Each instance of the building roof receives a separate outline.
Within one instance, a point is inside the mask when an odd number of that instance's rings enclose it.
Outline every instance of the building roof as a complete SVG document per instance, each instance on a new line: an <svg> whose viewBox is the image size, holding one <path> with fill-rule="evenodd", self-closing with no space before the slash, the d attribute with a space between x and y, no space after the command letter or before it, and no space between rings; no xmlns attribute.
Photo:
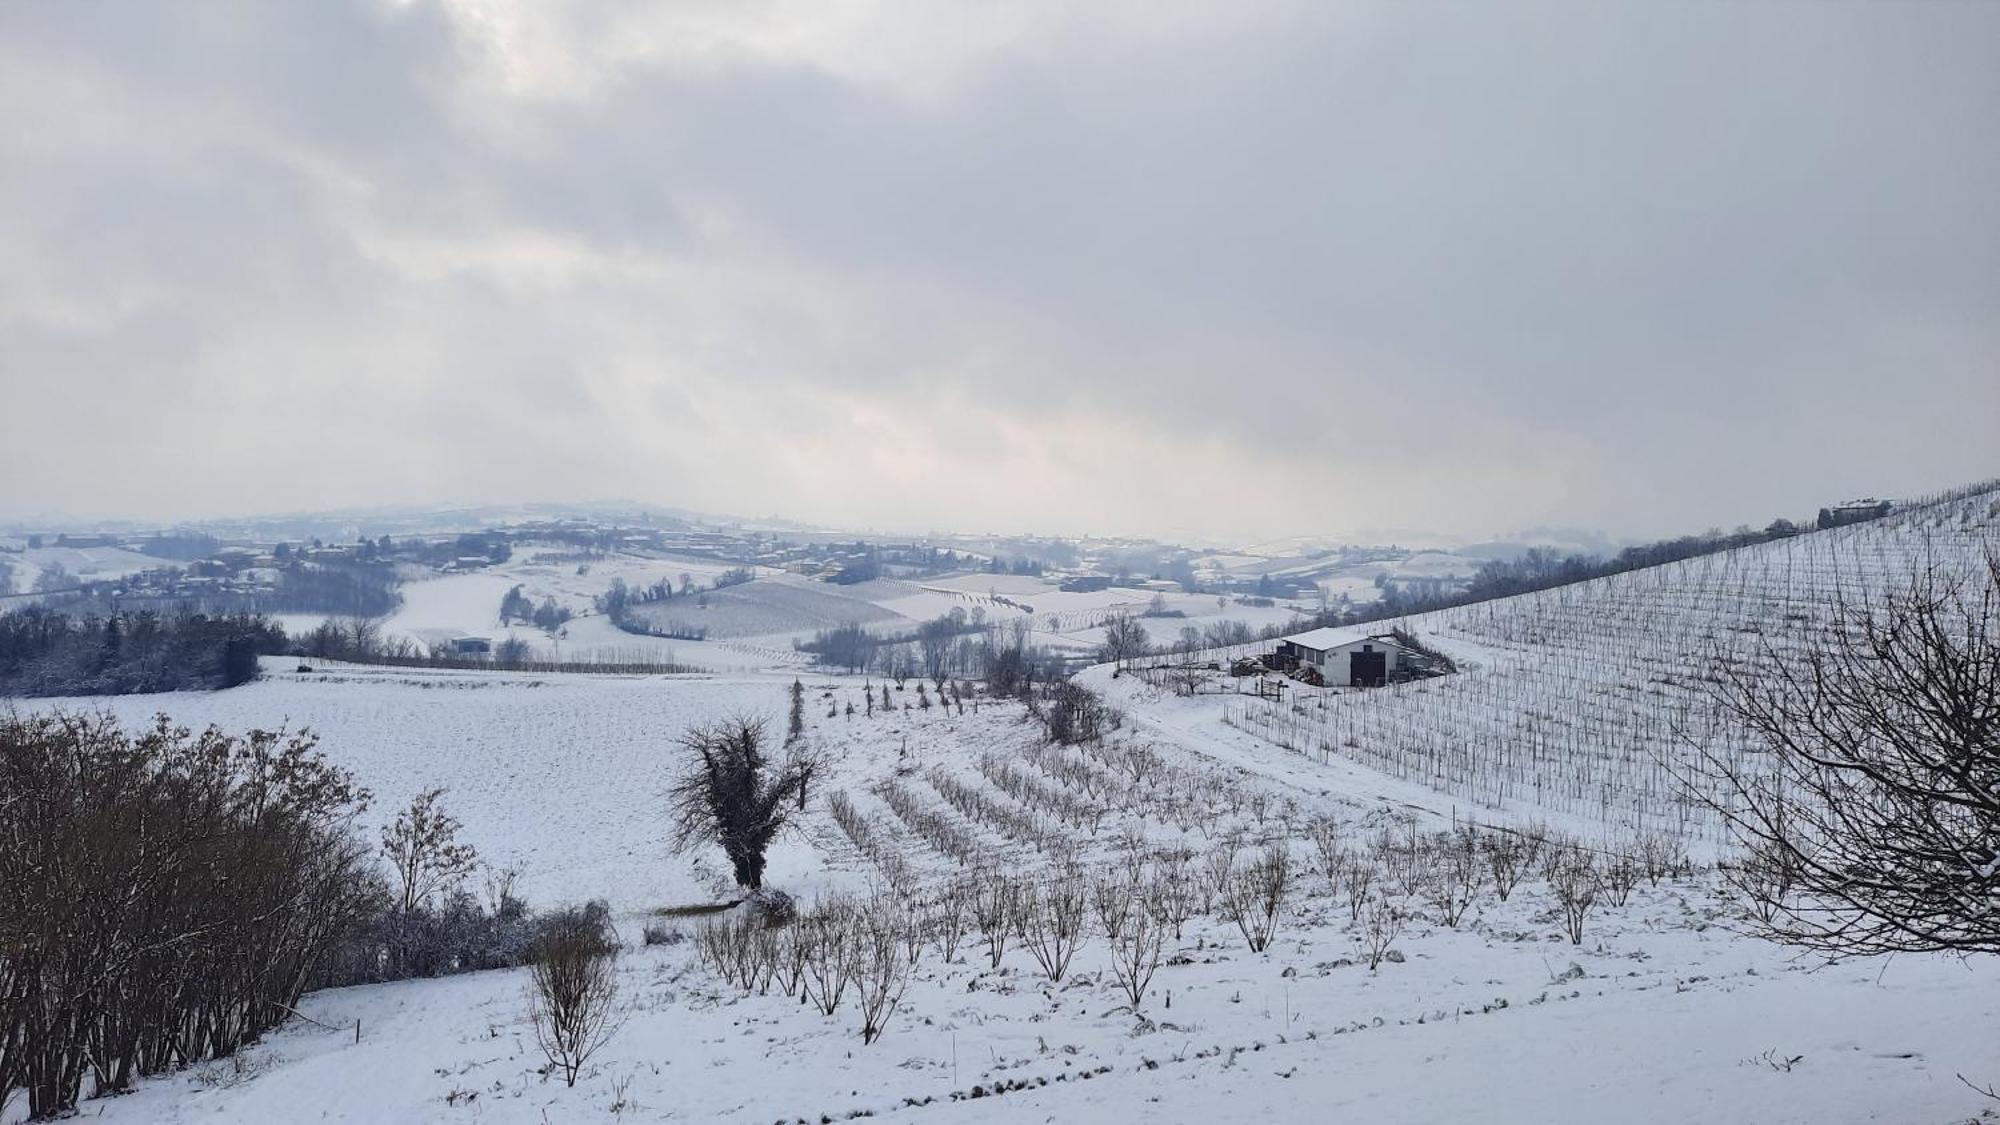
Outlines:
<svg viewBox="0 0 2000 1125"><path fill-rule="evenodd" d="M1316 651L1326 651L1359 642L1377 642L1395 646L1400 648L1405 647L1395 640L1391 634L1383 632L1372 632L1360 628L1325 627L1281 638L1283 642Z"/></svg>

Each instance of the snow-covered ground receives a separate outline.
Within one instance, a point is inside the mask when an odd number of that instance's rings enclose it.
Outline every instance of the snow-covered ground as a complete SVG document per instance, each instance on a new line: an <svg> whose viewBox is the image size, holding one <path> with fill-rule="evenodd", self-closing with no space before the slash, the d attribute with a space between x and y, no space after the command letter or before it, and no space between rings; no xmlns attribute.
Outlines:
<svg viewBox="0 0 2000 1125"><path fill-rule="evenodd" d="M744 994L700 966L689 943L643 947L638 932L658 908L713 901L728 893L718 856L670 854L658 798L684 726L740 711L781 720L790 676L547 676L326 666L221 693L36 704L108 707L133 722L163 710L186 724L307 726L377 794L369 825L425 787L445 786L445 804L492 863L520 868L520 890L538 907L606 897L630 946L620 960L622 1026L574 1090L544 1078L528 1026L525 973L510 971L313 993L298 1020L233 1062L204 1065L86 1109L113 1122L580 1120L609 1116L686 1121L840 1120L858 1112L907 1119L1205 1121L1329 1120L1960 1121L1988 1104L1957 1079L2000 1076L2000 964L1923 956L1822 968L1732 929L1737 910L1705 872L1667 878L1591 914L1581 946L1565 938L1549 889L1531 876L1503 903L1489 889L1455 929L1418 905L1392 961L1371 972L1362 962L1362 929L1296 840L1292 890L1271 949L1253 954L1227 919L1192 918L1136 1016L1111 979L1106 941L1088 938L1065 980L1051 984L1018 946L993 970L975 932L948 963L929 949L885 1038L864 1047L852 1002L829 1018L780 994ZM1074 830L1087 871L1113 870L1135 836L1149 849L1183 843L1204 851L1233 824L1255 839L1282 838L1315 813L1342 818L1356 843L1418 806L1426 828L1446 822L1450 799L1351 765L1286 754L1164 693L1094 671L1131 713L1112 746L1150 746L1170 779L1147 792L1114 784L1070 795L1108 810L1097 831ZM1036 733L1017 704L983 702L976 711L901 709L916 696L913 682L890 712L865 713L857 679L806 675L809 734L836 763L827 786L847 794L930 888L992 864L1031 880L1051 877L1051 860L1018 834L965 819L944 800L935 778L956 779L1005 802L981 772L986 756L1034 771ZM769 879L808 900L881 886L884 876L817 806L774 856ZM964 829L975 855L963 860L923 843L882 801L889 782ZM1060 753L1110 773L1110 751Z"/></svg>
<svg viewBox="0 0 2000 1125"><path fill-rule="evenodd" d="M1754 553L1423 620L1419 628L1465 662L1457 677L1375 693L1289 689L1290 727L1255 722L1244 682L1217 675L1193 698L1101 666L1084 674L1125 716L1104 746L1048 749L1017 702L920 707L914 680L882 709L883 683L801 667L784 634L702 641L701 652L739 654L731 670L691 676L545 675L273 663L265 680L223 693L35 702L33 707L105 708L134 723L161 711L188 725L312 727L326 752L376 793L363 832L431 786L491 864L519 869L519 889L537 909L605 898L623 935L620 1028L573 1089L547 1078L527 1022L526 974L506 971L313 993L296 1021L237 1059L150 1081L85 1110L114 1122L702 1120L845 1120L858 1114L916 1120L1957 1122L2000 1108L1967 1085L2000 1079L2000 961L1931 955L1824 965L1742 933L1741 907L1705 865L1639 883L1622 905L1603 892L1572 944L1547 876L1531 871L1503 902L1489 880L1455 927L1427 897L1384 876L1378 890L1410 913L1390 957L1373 971L1364 962L1367 928L1306 843L1304 824L1333 817L1354 849L1468 821L1509 827L1540 820L1595 847L1614 847L1637 827L1680 829L1667 797L1640 826L1624 813L1653 806L1613 785L1588 800L1537 793L1534 756L1506 760L1518 787L1494 799L1454 773L1389 770L1393 750L1458 731L1475 750L1509 731L1506 685L1568 676L1576 699L1618 700L1659 687L1643 673L1722 621L1782 619L1815 600L1794 546L1787 598L1773 595L1771 557ZM1093 917L1068 975L1051 982L1016 942L994 967L976 930L949 959L934 945L919 950L902 1007L879 1042L863 1045L852 1000L829 1017L775 990L737 989L701 963L691 943L641 944L648 923L692 934L699 923L659 911L734 898L718 855L669 851L661 796L686 727L738 713L782 719L794 675L805 685L808 736L833 765L811 810L774 853L767 879L807 902L898 887L904 902L1001 872L1032 886L1112 876L1185 848L1195 873L1231 853L1241 867L1268 845L1287 847L1293 866L1273 945L1257 953L1215 902L1187 921L1136 1014L1111 974L1111 946ZM911 621L959 604L1012 614L1103 614L1131 591L1059 597L1032 579L967 577L867 586L858 600ZM1998 510L1988 496L1940 518L1890 523L1824 538L1889 573L1909 545L1948 530L1975 544ZM404 627L458 630L460 614L493 615L510 575L479 575L410 588ZM1590 749L1538 687L1518 695L1573 755ZM1283 743L1364 708L1380 715L1329 741ZM1233 609L1170 594L1173 628ZM1611 644L1598 636L1649 640L1618 661L1585 658ZM859 813L860 839L830 816L835 791ZM565 644L611 643L584 617ZM1704 861L1717 844L1691 827L1684 842ZM1606 719L1608 703L1588 713L1600 732L1630 730ZM1593 763L1604 781L1630 785L1605 756Z"/></svg>

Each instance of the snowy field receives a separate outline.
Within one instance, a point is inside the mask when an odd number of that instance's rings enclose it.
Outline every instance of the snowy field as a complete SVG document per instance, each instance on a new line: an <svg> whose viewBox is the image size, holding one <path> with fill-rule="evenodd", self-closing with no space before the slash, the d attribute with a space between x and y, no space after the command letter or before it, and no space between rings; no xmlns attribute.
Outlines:
<svg viewBox="0 0 2000 1125"><path fill-rule="evenodd" d="M1063 980L1053 982L1016 942L994 967L976 931L946 960L934 946L920 951L902 1007L882 1041L863 1047L852 1004L828 1017L777 992L744 992L702 965L689 943L641 946L638 933L660 908L712 902L729 893L718 856L670 854L658 798L683 727L736 712L782 718L789 676L539 676L324 666L218 694L117 698L109 707L132 722L164 710L183 723L306 726L377 795L370 821L433 785L491 863L520 869L520 889L536 908L606 897L629 946L620 961L622 1026L573 1090L545 1078L529 1032L523 971L316 992L297 1021L234 1061L144 1083L136 1094L86 1106L86 1113L126 1122L681 1120L702 1121L843 1120L860 1113L897 1119L1181 1121L1366 1120L1964 1121L1987 1104L1955 1077L2000 1074L2000 966L1915 956L1824 969L1733 931L1737 908L1700 869L1639 882L1623 905L1600 904L1572 945L1549 886L1529 874L1504 903L1489 890L1451 927L1417 900L1389 959L1369 970L1366 927L1317 865L1298 828L1316 815L1337 817L1350 840L1449 826L1450 798L1352 765L1289 754L1132 678L1090 674L1130 709L1126 727L1103 748L1042 750L1018 704L986 702L962 715L934 707L865 712L858 680L806 675L809 735L836 763L826 786L851 801L877 846L864 852L821 803L774 855L769 880L808 901L899 885L913 899L992 868L1043 886L1056 877L1058 840L1071 842L1087 878L1125 870L1124 856L1188 846L1197 871L1233 836L1246 863L1264 841L1291 840L1293 883L1272 944L1256 954L1216 906L1187 919L1137 1016L1114 982L1106 939L1087 936ZM1087 822L1021 801L994 779L1011 766ZM968 790L1012 817L974 819L945 794ZM942 847L891 796L953 830ZM1154 756L1143 784L1126 773L1130 753Z"/></svg>
<svg viewBox="0 0 2000 1125"><path fill-rule="evenodd" d="M820 630L855 623L879 634L908 634L924 621L957 611L988 624L1029 619L1033 643L1068 653L1090 653L1102 642L1104 625L1114 614L1142 615L1153 602L1154 593L1124 588L1068 593L1041 578L973 572L907 580L878 580L844 587L767 569L753 582L717 590L704 588L727 567L712 560L626 555L591 560L580 575L578 562L550 558L551 552L528 548L507 563L473 573L425 577L401 586L402 604L381 622L383 636L430 646L458 637L517 638L539 659L616 663L668 660L714 672L798 671L812 662L795 648ZM1287 623L1317 607L1307 600L1256 607L1216 596L1166 592L1162 598L1174 616L1140 618L1153 644L1173 644L1184 630L1234 620L1256 629ZM702 642L624 633L596 613L593 602L618 579L637 589L665 579L679 587L682 576L693 578L698 593L636 607L635 614L663 631L706 631ZM498 621L500 601L517 584L535 605L549 598L579 615L555 632ZM1378 593L1366 579L1329 579L1328 592L1368 601ZM290 634L302 634L323 618L288 614L282 622Z"/></svg>

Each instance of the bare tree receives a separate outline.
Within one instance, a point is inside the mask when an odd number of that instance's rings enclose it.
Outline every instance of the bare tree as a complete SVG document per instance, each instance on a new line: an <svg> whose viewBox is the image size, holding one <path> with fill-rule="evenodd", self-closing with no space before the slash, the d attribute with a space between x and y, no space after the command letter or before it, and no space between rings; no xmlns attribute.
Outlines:
<svg viewBox="0 0 2000 1125"><path fill-rule="evenodd" d="M1129 661L1146 653L1149 643L1147 632L1142 622L1127 613L1120 612L1113 615L1107 620L1105 627L1105 640L1100 650L1100 655L1106 662L1114 662L1121 668Z"/></svg>
<svg viewBox="0 0 2000 1125"><path fill-rule="evenodd" d="M1933 560L1918 568L1908 585L1860 607L1843 606L1823 636L1792 650L1765 643L1756 661L1727 666L1715 695L1734 732L1746 735L1763 763L1749 766L1710 739L1698 742L1707 786L1696 784L1754 859L1731 869L1767 936L1838 957L1900 951L2000 952L2000 554L1991 551L1974 574L1951 574Z"/></svg>
<svg viewBox="0 0 2000 1125"><path fill-rule="evenodd" d="M403 913L411 912L440 893L456 887L478 867L477 850L456 840L461 822L444 812L438 803L445 789L435 788L419 794L382 832L382 851L402 886L398 902Z"/></svg>
<svg viewBox="0 0 2000 1125"><path fill-rule="evenodd" d="M562 1071L567 1086L574 1087L579 1071L616 1030L615 1007L617 984L615 971L616 945L603 930L602 923L582 912L555 921L537 942L531 967L531 1020L536 1041L553 1068Z"/></svg>
<svg viewBox="0 0 2000 1125"><path fill-rule="evenodd" d="M760 720L738 717L710 726L692 728L679 742L689 757L668 793L675 850L683 850L703 841L719 844L732 865L737 884L753 891L761 888L768 844L790 823L791 802L807 782L795 760L782 766L772 764L767 752L765 724Z"/></svg>

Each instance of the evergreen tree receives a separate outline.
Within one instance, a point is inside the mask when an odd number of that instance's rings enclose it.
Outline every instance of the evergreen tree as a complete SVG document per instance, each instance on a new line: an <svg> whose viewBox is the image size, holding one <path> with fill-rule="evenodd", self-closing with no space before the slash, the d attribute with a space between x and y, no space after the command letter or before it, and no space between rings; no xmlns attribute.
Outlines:
<svg viewBox="0 0 2000 1125"><path fill-rule="evenodd" d="M790 689L791 703L786 740L788 746L802 738L804 734L805 726L803 701L804 693L802 682L796 678Z"/></svg>

